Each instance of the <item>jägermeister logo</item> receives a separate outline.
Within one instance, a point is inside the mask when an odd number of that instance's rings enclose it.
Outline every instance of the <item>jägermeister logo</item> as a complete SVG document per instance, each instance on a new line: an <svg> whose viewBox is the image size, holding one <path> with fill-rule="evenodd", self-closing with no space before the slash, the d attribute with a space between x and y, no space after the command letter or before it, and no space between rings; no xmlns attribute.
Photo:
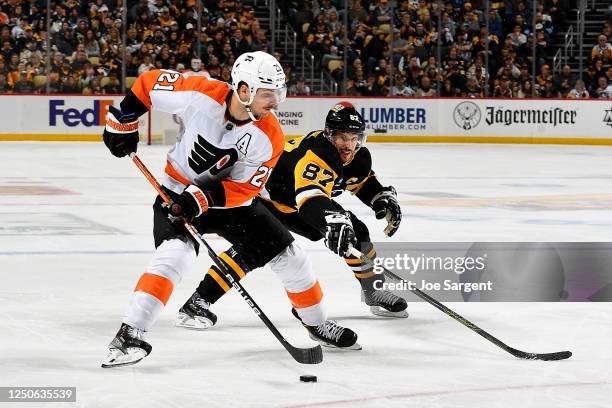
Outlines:
<svg viewBox="0 0 612 408"><path fill-rule="evenodd" d="M605 111L605 115L603 121L606 125L612 127L612 108L610 109Z"/></svg>

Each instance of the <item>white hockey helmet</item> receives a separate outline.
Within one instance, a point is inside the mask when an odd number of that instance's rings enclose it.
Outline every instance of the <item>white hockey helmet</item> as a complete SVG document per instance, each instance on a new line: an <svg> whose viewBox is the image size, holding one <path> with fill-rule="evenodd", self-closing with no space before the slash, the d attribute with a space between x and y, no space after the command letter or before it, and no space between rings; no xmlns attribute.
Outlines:
<svg viewBox="0 0 612 408"><path fill-rule="evenodd" d="M278 103L282 103L285 100L287 91L285 75L281 64L270 54L260 51L255 51L242 54L236 59L232 69L232 89L237 93L240 84L244 82L249 87L250 97L248 101L243 101L238 97L239 102L246 106L251 117L250 107L258 89L269 89L276 90Z"/></svg>

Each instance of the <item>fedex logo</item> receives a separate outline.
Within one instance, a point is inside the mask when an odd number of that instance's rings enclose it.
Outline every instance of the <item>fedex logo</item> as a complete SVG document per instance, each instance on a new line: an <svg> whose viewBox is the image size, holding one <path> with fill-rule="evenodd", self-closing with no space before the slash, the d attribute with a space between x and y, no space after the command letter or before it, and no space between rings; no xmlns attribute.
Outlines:
<svg viewBox="0 0 612 408"><path fill-rule="evenodd" d="M65 100L49 100L49 126L57 126L58 118L59 116L65 125L71 127L82 125L87 127L96 126L104 126L106 122L106 114L109 106L113 104L113 100L94 100L93 109L89 108L79 111L78 109L72 108L64 109Z"/></svg>

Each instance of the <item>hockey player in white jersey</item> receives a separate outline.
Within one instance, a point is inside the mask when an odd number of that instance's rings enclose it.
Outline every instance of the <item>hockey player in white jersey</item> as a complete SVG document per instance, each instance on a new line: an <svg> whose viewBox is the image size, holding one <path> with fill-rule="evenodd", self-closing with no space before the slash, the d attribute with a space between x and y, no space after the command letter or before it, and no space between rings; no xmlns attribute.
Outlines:
<svg viewBox="0 0 612 408"><path fill-rule="evenodd" d="M112 367L133 364L150 354L152 347L143 337L143 333L150 330L175 287L191 267L199 249L176 218L188 219L201 233L215 233L232 243L236 260L252 269L268 264L281 280L292 305L304 325L320 329L321 337L336 335L341 331L345 342L356 342L356 336L352 331L328 322L322 301L322 291L304 251L294 243L292 235L262 204L252 201L259 193L283 150L284 136L276 116L270 113L285 99L286 90L284 70L271 55L261 52L241 54L232 68L232 85L200 76L192 76L166 70L149 71L141 75L118 107L110 106L104 133L104 142L114 156L122 157L136 151L138 140L138 117L151 109L179 115L185 124L184 133L167 155L163 187L172 200L172 205L166 206L159 195L153 206L155 251L144 274L139 279L119 330L109 346L109 354L101 366Z"/></svg>

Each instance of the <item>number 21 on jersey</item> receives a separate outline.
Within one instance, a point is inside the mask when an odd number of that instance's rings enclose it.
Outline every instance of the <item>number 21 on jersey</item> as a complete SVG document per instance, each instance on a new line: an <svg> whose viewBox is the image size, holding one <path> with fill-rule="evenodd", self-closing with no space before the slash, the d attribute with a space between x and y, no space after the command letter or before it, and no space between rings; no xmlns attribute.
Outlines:
<svg viewBox="0 0 612 408"><path fill-rule="evenodd" d="M171 84L175 82L179 79L181 74L177 72L169 71L163 71L159 76L157 80L153 87L153 90L160 90L173 91L175 86ZM164 81L170 84L171 85L164 85Z"/></svg>

